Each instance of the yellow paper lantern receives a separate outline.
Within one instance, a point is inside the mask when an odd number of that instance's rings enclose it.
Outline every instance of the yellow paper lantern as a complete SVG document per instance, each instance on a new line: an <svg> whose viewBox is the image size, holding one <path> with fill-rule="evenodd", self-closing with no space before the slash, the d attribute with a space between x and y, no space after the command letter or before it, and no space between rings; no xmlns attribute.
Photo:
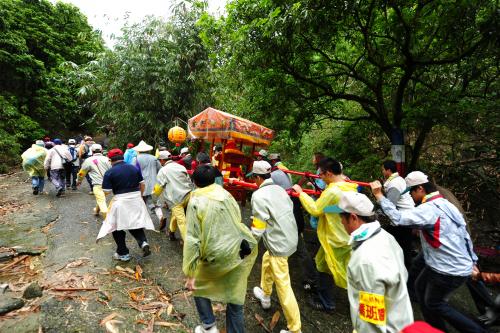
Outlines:
<svg viewBox="0 0 500 333"><path fill-rule="evenodd" d="M178 126L175 126L168 131L168 139L173 143L177 143L175 144L182 143L186 140L186 131L182 128Z"/></svg>

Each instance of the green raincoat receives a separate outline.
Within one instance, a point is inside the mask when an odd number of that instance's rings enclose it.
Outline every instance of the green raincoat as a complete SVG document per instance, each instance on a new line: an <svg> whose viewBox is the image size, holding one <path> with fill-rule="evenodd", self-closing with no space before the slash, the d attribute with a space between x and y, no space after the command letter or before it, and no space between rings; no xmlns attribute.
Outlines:
<svg viewBox="0 0 500 333"><path fill-rule="evenodd" d="M44 166L44 162L47 154L47 150L43 147L33 144L31 148L27 149L21 156L22 160L22 166L24 171L28 172L30 177L45 177L46 173Z"/></svg>
<svg viewBox="0 0 500 333"><path fill-rule="evenodd" d="M200 188L193 191L188 205L186 218L187 224L187 231L183 251L183 270L187 277L195 277L195 290L193 295L208 298L214 301L243 305L245 298L247 286L247 280L257 255L257 242L253 237L250 231L241 221L241 216L239 207L232 195L217 184L213 184L204 188ZM249 243L252 252L242 260L239 255L241 243L244 239Z"/></svg>

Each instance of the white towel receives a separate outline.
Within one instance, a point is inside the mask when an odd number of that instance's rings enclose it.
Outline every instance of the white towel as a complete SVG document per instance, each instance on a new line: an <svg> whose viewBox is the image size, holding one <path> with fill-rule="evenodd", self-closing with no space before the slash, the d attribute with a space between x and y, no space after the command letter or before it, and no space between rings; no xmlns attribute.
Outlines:
<svg viewBox="0 0 500 333"><path fill-rule="evenodd" d="M155 230L155 228L145 204L139 191L121 194L118 194L114 196L110 204L110 209L102 225L98 235L97 240L116 230L125 230L145 228L146 229Z"/></svg>

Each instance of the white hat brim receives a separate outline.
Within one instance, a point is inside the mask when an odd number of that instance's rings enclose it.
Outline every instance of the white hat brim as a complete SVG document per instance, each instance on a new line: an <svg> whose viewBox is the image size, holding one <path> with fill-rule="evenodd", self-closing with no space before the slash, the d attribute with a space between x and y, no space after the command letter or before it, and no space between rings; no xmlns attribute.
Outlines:
<svg viewBox="0 0 500 333"><path fill-rule="evenodd" d="M141 141L138 145L132 148L133 149L138 152L145 152L153 150L153 147L147 144L143 141Z"/></svg>

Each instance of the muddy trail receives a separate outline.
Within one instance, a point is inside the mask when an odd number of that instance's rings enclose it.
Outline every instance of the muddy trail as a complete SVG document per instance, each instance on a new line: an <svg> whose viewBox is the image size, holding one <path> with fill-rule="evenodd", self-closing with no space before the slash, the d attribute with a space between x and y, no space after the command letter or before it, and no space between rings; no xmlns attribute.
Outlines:
<svg viewBox="0 0 500 333"><path fill-rule="evenodd" d="M128 234L127 243L133 259L128 264L111 259L116 247L110 235L96 244L95 239L103 219L92 214L95 201L86 183L76 191L67 191L65 196L56 199L52 184L46 184L45 190L50 193L36 196L32 195L28 177L23 171L14 174L0 177L0 311L5 312L0 318L0 332L192 332L199 320L192 296L184 288L184 276L182 272L182 249L178 241L170 241L164 233L146 231L153 255L144 258L134 239ZM319 332L346 333L352 331L346 290L335 288L336 310L332 315L313 310L306 304L310 296L302 288L302 279L299 261L293 255L289 261L292 285L300 307L303 332ZM252 293L252 288L260 283L261 256L265 251L260 243L259 255L249 279L245 307L246 332L276 332L287 327L276 294L273 294L271 310L262 310ZM468 291L464 288L453 297L453 302L472 315L477 315ZM225 333L225 307L221 304L213 304L218 326ZM308 248L313 254L319 245L313 231L306 230L305 237ZM249 222L250 212L248 205L242 209L243 220ZM157 228L159 222L153 213L152 218ZM420 318L419 312L415 310L416 319Z"/></svg>

